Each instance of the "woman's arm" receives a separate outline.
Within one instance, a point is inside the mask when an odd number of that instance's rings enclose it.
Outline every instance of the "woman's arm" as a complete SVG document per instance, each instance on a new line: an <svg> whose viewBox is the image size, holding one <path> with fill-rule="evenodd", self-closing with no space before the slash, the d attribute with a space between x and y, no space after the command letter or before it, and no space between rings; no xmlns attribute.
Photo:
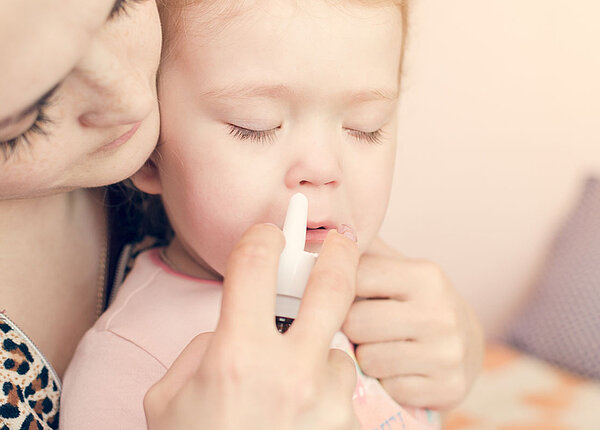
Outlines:
<svg viewBox="0 0 600 430"><path fill-rule="evenodd" d="M351 308L344 326L344 333L357 345L356 354L362 370L369 375L380 379L383 386L397 402L404 405L442 410L451 408L464 399L481 367L483 355L483 334L482 329L471 307L457 292L438 266L428 261L407 259L377 238L369 250L362 257L359 265L356 296L370 299L356 301Z"/></svg>

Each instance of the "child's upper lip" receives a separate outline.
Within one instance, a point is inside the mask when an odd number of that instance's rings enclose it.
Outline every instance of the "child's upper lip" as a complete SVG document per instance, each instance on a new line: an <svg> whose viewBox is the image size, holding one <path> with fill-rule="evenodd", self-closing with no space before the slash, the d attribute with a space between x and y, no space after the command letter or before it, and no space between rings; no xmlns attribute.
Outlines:
<svg viewBox="0 0 600 430"><path fill-rule="evenodd" d="M337 229L337 224L334 222L329 220L319 221L314 221L308 220L307 223L307 228L310 229L314 229L323 228L327 230L333 229Z"/></svg>

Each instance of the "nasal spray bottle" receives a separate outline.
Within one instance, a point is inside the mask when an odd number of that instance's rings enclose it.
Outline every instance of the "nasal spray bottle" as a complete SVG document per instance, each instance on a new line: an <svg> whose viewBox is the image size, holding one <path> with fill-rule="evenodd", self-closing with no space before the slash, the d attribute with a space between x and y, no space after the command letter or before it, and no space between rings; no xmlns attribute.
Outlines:
<svg viewBox="0 0 600 430"><path fill-rule="evenodd" d="M300 193L296 193L290 199L283 229L286 242L285 247L280 256L278 271L276 306L276 325L279 332L284 333L288 330L298 313L302 297L311 271L318 255L304 251L306 238L308 203L306 196Z"/></svg>

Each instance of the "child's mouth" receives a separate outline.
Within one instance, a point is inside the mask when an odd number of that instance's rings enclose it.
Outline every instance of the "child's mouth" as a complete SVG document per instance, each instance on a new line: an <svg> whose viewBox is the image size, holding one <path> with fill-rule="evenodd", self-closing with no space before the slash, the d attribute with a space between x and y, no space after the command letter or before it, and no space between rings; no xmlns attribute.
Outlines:
<svg viewBox="0 0 600 430"><path fill-rule="evenodd" d="M331 228L322 226L315 228L307 228L306 233L306 241L307 245L309 244L322 243L325 239L328 233Z"/></svg>

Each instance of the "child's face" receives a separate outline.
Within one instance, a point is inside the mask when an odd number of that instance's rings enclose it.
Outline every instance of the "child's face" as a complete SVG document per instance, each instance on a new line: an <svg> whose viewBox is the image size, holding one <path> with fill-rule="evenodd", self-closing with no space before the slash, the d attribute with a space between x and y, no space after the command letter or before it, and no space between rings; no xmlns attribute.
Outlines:
<svg viewBox="0 0 600 430"><path fill-rule="evenodd" d="M204 17L201 24L194 20L194 7L186 12L186 32L178 47L178 55L163 66L160 73L159 92L162 119L161 144L155 159L158 169L155 191L162 192L165 206L178 239L192 257L222 274L230 251L247 227L259 222L269 222L282 226L289 198L296 192L303 192L309 200L308 228L336 229L343 224L352 226L357 234L359 246L363 251L378 232L387 206L395 157L396 133L396 111L402 35L400 10L394 5L377 7L360 5L353 2L265 0L234 7L234 14L227 17ZM323 229L308 233L307 250L318 252L325 235Z"/></svg>

